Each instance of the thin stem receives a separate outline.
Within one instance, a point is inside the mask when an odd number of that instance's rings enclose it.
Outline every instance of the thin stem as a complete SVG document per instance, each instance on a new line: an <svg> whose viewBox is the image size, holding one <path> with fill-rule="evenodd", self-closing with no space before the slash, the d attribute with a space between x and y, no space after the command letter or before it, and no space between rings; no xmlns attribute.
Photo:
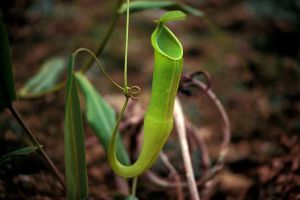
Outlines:
<svg viewBox="0 0 300 200"><path fill-rule="evenodd" d="M124 90L123 87L122 87L113 80L111 78L107 73L104 68L101 64L97 57L95 55L92 51L86 48L81 48L77 49L73 54L75 60L75 56L76 57L78 53L82 52L86 52L87 53L95 60L97 64L100 68L104 74L108 79L110 81L117 87L122 90Z"/></svg>
<svg viewBox="0 0 300 200"><path fill-rule="evenodd" d="M129 0L127 0L127 4L126 19L126 25L125 42L125 47L124 64L124 86L125 90L124 91L126 95L128 93L128 89L127 72L128 55L128 43L129 27Z"/></svg>
<svg viewBox="0 0 300 200"><path fill-rule="evenodd" d="M173 177L175 181L176 186L177 200L182 200L184 199L183 190L182 190L180 177L177 171L170 161L167 155L162 151L161 151L159 155L161 159L168 169L169 169L171 177Z"/></svg>
<svg viewBox="0 0 300 200"><path fill-rule="evenodd" d="M190 121L186 120L186 124L187 134L191 136L192 139L191 140L195 142L197 147L201 152L201 156L203 165L205 169L205 170L209 170L209 169L211 166L211 162L207 147L207 146L201 137L198 137L196 134L196 129L192 123Z"/></svg>
<svg viewBox="0 0 300 200"><path fill-rule="evenodd" d="M177 187L177 183L172 182L168 180L164 179L161 177L160 177L150 170L148 170L145 174L148 179L155 184L161 187L171 189ZM187 186L186 182L181 182L180 185L182 187L187 187Z"/></svg>
<svg viewBox="0 0 300 200"><path fill-rule="evenodd" d="M218 41L222 44L233 48L233 43L229 37L226 37L226 36L222 30L212 22L208 16L203 16L202 20L204 21L212 33Z"/></svg>
<svg viewBox="0 0 300 200"><path fill-rule="evenodd" d="M223 137L223 141L221 145L221 148L219 158L217 162L218 163L223 162L228 150L231 136L231 131L229 119L224 107L213 91L210 89L205 93L209 98L215 105L221 116L223 122L222 127ZM205 84L198 80L194 79L193 79L192 83L197 87L203 90L205 90L206 86Z"/></svg>
<svg viewBox="0 0 300 200"><path fill-rule="evenodd" d="M120 123L122 118L124 115L124 113L128 104L129 98L130 97L126 97L125 101L123 105L117 120L117 122L114 128L113 132L112 136L113 134L112 138L113 138L115 137Z"/></svg>
<svg viewBox="0 0 300 200"><path fill-rule="evenodd" d="M96 57L99 57L102 53L114 30L120 15L118 12L119 9L122 4L122 0L118 0L118 1L114 10L114 14L112 18L112 20L107 31L106 31L104 36L100 42L98 47L96 53L95 52ZM86 73L91 67L95 59L91 58L87 60L80 71L83 73Z"/></svg>
<svg viewBox="0 0 300 200"><path fill-rule="evenodd" d="M194 170L193 172L191 157L189 151L187 139L186 134L186 130L185 126L184 117L180 102L178 98L176 98L175 103L175 107L174 112L175 122L179 138L184 163L186 174L188 186L192 200L200 200L200 196L199 195L197 185L194 176Z"/></svg>
<svg viewBox="0 0 300 200"><path fill-rule="evenodd" d="M109 146L109 151L108 151L109 153L111 148L115 148L115 144L114 146L111 146L113 140L114 141L116 138L117 132L122 118L124 115L124 113L128 104L129 98L131 97L126 96L125 101L123 104L122 108L119 115L117 119L117 121L114 127L112 134L111 140Z"/></svg>
<svg viewBox="0 0 300 200"><path fill-rule="evenodd" d="M132 196L136 196L136 192L137 188L138 177L134 177L133 180L132 185L132 189L131 194Z"/></svg>
<svg viewBox="0 0 300 200"><path fill-rule="evenodd" d="M18 112L14 109L13 105L10 105L8 108L12 114L16 119L20 125L21 125L24 130L26 134L34 145L38 147L37 151L48 166L52 171L53 173L57 178L62 186L63 186L64 190L66 190L65 180L58 170L55 165L42 148L40 144L37 139L26 124Z"/></svg>

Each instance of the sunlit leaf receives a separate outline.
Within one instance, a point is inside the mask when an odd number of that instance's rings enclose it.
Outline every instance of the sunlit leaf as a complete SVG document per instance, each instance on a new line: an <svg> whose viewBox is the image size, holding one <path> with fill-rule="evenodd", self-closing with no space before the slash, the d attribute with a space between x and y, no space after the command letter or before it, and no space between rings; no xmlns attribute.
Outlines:
<svg viewBox="0 0 300 200"><path fill-rule="evenodd" d="M4 23L1 17L0 18L0 112L6 107L10 105L12 101L16 99L16 95L13 77L12 63L11 61L10 48L8 38L5 27Z"/></svg>
<svg viewBox="0 0 300 200"><path fill-rule="evenodd" d="M80 110L80 105L78 93L77 83L75 79L73 68L74 61L73 57L69 60L68 73L67 87L66 102L65 118L64 127L64 134L65 156L66 186L67 184L67 197L69 200L80 199L86 199L88 193L87 174L87 170L85 154L85 142L83 125L82 118Z"/></svg>
<svg viewBox="0 0 300 200"><path fill-rule="evenodd" d="M80 73L77 73L75 76L85 97L85 105L86 107L85 112L87 120L89 124L98 138L101 143L106 151L108 151L109 142L111 138L113 129L116 123L116 118L114 110L111 107L102 97L92 85L86 77ZM119 160L124 164L129 164L129 157L123 145L120 136L117 139L117 155Z"/></svg>
<svg viewBox="0 0 300 200"><path fill-rule="evenodd" d="M181 11L177 10L173 11L170 11L166 13L160 17L159 21L163 23L173 21L184 20L186 17L185 13Z"/></svg>
<svg viewBox="0 0 300 200"><path fill-rule="evenodd" d="M158 9L173 10L180 10L188 14L200 17L204 16L204 13L194 8L184 4L172 1L131 1L129 4L129 8L131 13L136 12L148 10ZM126 13L127 5L127 3L124 3L119 10L119 13L122 14Z"/></svg>
<svg viewBox="0 0 300 200"><path fill-rule="evenodd" d="M55 57L48 60L44 63L39 71L20 89L19 94L20 96L33 95L43 92L47 91L48 90L55 85L61 76L65 68L65 62L63 58L57 57Z"/></svg>
<svg viewBox="0 0 300 200"><path fill-rule="evenodd" d="M31 147L26 147L18 149L1 156L0 159L0 165L1 165L6 162L10 160L13 156L24 155L30 154L31 153L37 150L39 148L35 146L29 146Z"/></svg>

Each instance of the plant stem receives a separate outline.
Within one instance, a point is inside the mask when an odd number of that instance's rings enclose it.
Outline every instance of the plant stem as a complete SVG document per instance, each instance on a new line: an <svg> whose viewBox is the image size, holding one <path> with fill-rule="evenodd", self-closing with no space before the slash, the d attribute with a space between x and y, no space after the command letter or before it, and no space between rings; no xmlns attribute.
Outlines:
<svg viewBox="0 0 300 200"><path fill-rule="evenodd" d="M134 177L133 180L132 185L132 189L131 194L132 196L136 196L136 191L137 187L138 177Z"/></svg>
<svg viewBox="0 0 300 200"><path fill-rule="evenodd" d="M192 137L190 138L192 139L190 140L195 142L197 147L201 152L201 156L202 164L205 170L209 170L209 169L211 166L211 160L208 151L207 146L203 140L203 138L197 136L196 132L196 128L190 121L186 120L186 128L188 136Z"/></svg>
<svg viewBox="0 0 300 200"><path fill-rule="evenodd" d="M128 88L127 73L128 54L128 43L129 27L129 0L127 0L127 4L126 19L126 25L125 42L125 47L124 64L124 84L125 94L129 93L128 92Z"/></svg>
<svg viewBox="0 0 300 200"><path fill-rule="evenodd" d="M102 53L113 32L114 30L120 15L118 12L119 9L122 3L122 0L118 0L118 1L115 8L111 23L110 23L109 27L105 33L105 34L98 46L96 53L95 52L96 57L99 57ZM84 73L89 70L92 65L94 61L93 58L91 58L87 60L80 71L83 73Z"/></svg>
<svg viewBox="0 0 300 200"><path fill-rule="evenodd" d="M186 134L186 130L185 126L184 117L180 102L178 98L176 98L175 103L175 107L174 112L175 122L178 134L181 147L182 154L185 168L188 186L192 200L200 200L200 196L199 195L197 186L194 175L194 171L193 171L191 159L189 151L187 139Z"/></svg>
<svg viewBox="0 0 300 200"><path fill-rule="evenodd" d="M161 151L159 155L161 159L165 165L169 170L170 171L170 175L175 181L177 197L177 200L182 200L184 199L183 190L182 190L180 177L177 171L170 161L167 155L162 151Z"/></svg>
<svg viewBox="0 0 300 200"><path fill-rule="evenodd" d="M206 93L207 97L213 102L220 114L223 122L222 125L223 139L219 156L217 163L221 163L223 162L228 150L231 137L231 131L229 119L224 107L213 91L210 89L206 91ZM194 86L203 90L205 90L206 87L205 84L198 80L194 79L192 80L193 86Z"/></svg>
<svg viewBox="0 0 300 200"><path fill-rule="evenodd" d="M124 90L121 86L116 83L108 74L94 53L90 50L86 48L80 48L78 49L73 53L74 59L76 58L77 54L81 52L85 52L89 54L93 59L94 60L95 60L97 64L100 68L104 74L108 79L110 81L117 87L122 90ZM83 72L78 72L81 73Z"/></svg>
<svg viewBox="0 0 300 200"><path fill-rule="evenodd" d="M126 96L122 108L118 117L117 116L117 121L114 126L111 137L109 143L109 145L107 155L109 163L112 167L112 162L111 162L116 156L116 142L117 132L121 121L124 115L124 113L127 107L130 96Z"/></svg>
<svg viewBox="0 0 300 200"><path fill-rule="evenodd" d="M34 145L38 147L37 151L40 155L42 159L46 162L47 166L51 169L53 173L57 178L61 185L63 186L64 190L66 190L65 180L64 179L55 165L42 148L40 144L37 139L26 124L18 112L14 109L13 105L9 105L8 108L12 114L16 119L20 125L21 125L24 130L26 134Z"/></svg>

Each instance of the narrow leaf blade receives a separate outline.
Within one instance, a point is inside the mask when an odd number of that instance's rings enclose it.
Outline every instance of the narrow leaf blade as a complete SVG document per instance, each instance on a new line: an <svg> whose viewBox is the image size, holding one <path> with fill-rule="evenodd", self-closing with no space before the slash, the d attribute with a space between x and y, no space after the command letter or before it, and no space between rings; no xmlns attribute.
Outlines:
<svg viewBox="0 0 300 200"><path fill-rule="evenodd" d="M10 105L16 98L15 86L14 85L13 74L11 57L10 52L10 48L7 34L4 23L1 17L0 18L0 100L1 98L0 105L0 112L6 107Z"/></svg>
<svg viewBox="0 0 300 200"><path fill-rule="evenodd" d="M116 118L114 110L111 107L102 97L92 85L88 79L83 75L81 73L77 73L75 76L79 84L84 96L85 100L85 107L86 105L85 113L88 122L97 137L104 148L107 153L110 140L112 135L112 131L116 123ZM129 164L129 157L127 153L120 137L118 135L116 143L117 143L116 147L117 155L119 159L122 164Z"/></svg>
<svg viewBox="0 0 300 200"><path fill-rule="evenodd" d="M26 84L20 89L19 94L20 96L33 95L44 92L48 90L55 85L61 76L65 68L65 62L63 58L59 57L53 57L45 62L35 76L28 80Z"/></svg>
<svg viewBox="0 0 300 200"><path fill-rule="evenodd" d="M179 10L174 10L176 11L170 11L161 16L159 20L160 22L164 23L172 21L185 20L186 16L185 13Z"/></svg>
<svg viewBox="0 0 300 200"><path fill-rule="evenodd" d="M10 152L6 154L1 156L0 159L0 165L1 165L7 161L9 161L13 156L22 155L26 155L31 153L37 150L38 147L34 146L29 146L31 147L26 147L15 150Z"/></svg>
<svg viewBox="0 0 300 200"><path fill-rule="evenodd" d="M67 193L67 197L69 200L78 199L86 199L88 193L87 174L87 170L85 154L85 142L83 125L82 118L80 110L80 105L77 86L73 70L73 64L74 60L72 56L69 63L68 72L66 105L65 116L64 129L65 157L65 162Z"/></svg>
<svg viewBox="0 0 300 200"><path fill-rule="evenodd" d="M198 17L203 17L204 15L204 13L203 12L192 7L187 5L172 1L131 1L129 4L129 8L131 13L143 11L156 9L175 10L180 10L188 14ZM124 3L119 10L119 13L122 14L126 13L127 5L127 3Z"/></svg>

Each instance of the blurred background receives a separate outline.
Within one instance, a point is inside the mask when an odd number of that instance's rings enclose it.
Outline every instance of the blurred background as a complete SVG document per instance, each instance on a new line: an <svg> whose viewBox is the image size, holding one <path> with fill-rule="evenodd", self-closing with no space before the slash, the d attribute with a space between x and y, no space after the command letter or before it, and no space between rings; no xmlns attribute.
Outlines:
<svg viewBox="0 0 300 200"><path fill-rule="evenodd" d="M184 49L184 72L207 71L212 77L212 89L221 100L229 116L232 129L232 140L224 168L213 180L210 193L201 192L204 199L300 199L300 73L300 1L296 0L177 0L205 12L207 18L188 16L186 20L169 25L182 42ZM35 74L47 59L55 57L68 58L77 48L85 47L95 51L112 18L116 1L92 0L12 0L0 2L2 15L7 26L11 46L16 86L18 90ZM0 166L0 199L64 199L63 191L57 187L57 183L40 160L34 155L15 158L7 164ZM63 143L64 91L34 100L21 100L15 103L17 108L61 171L64 172ZM156 25L152 21L162 14L163 10L153 10L130 15L129 72L128 77L130 85L139 85L142 89L138 103L145 108L148 100L152 74L153 52L150 42L150 36ZM222 138L219 115L213 105L203 94L198 97L179 96L184 102L184 108L187 118L197 125L198 135L206 141L211 158L216 159ZM98 143L92 143L87 150L90 191L90 199L122 199L115 184L113 175L107 163L103 149ZM123 83L123 69L125 26L125 18L122 16L100 59L108 72L116 82ZM4 153L28 143L20 128L8 112L0 114L0 153ZM122 94L107 81L97 67L92 67L87 75L100 92L117 108L123 101ZM176 199L174 190L156 188L142 178L138 188L138 196L142 199ZM77 68L83 63L86 55L82 55L77 60ZM87 126L87 140L93 137ZM201 172L195 168L196 175L201 176ZM184 171L179 163L178 170ZM179 155L176 162L182 162Z"/></svg>

